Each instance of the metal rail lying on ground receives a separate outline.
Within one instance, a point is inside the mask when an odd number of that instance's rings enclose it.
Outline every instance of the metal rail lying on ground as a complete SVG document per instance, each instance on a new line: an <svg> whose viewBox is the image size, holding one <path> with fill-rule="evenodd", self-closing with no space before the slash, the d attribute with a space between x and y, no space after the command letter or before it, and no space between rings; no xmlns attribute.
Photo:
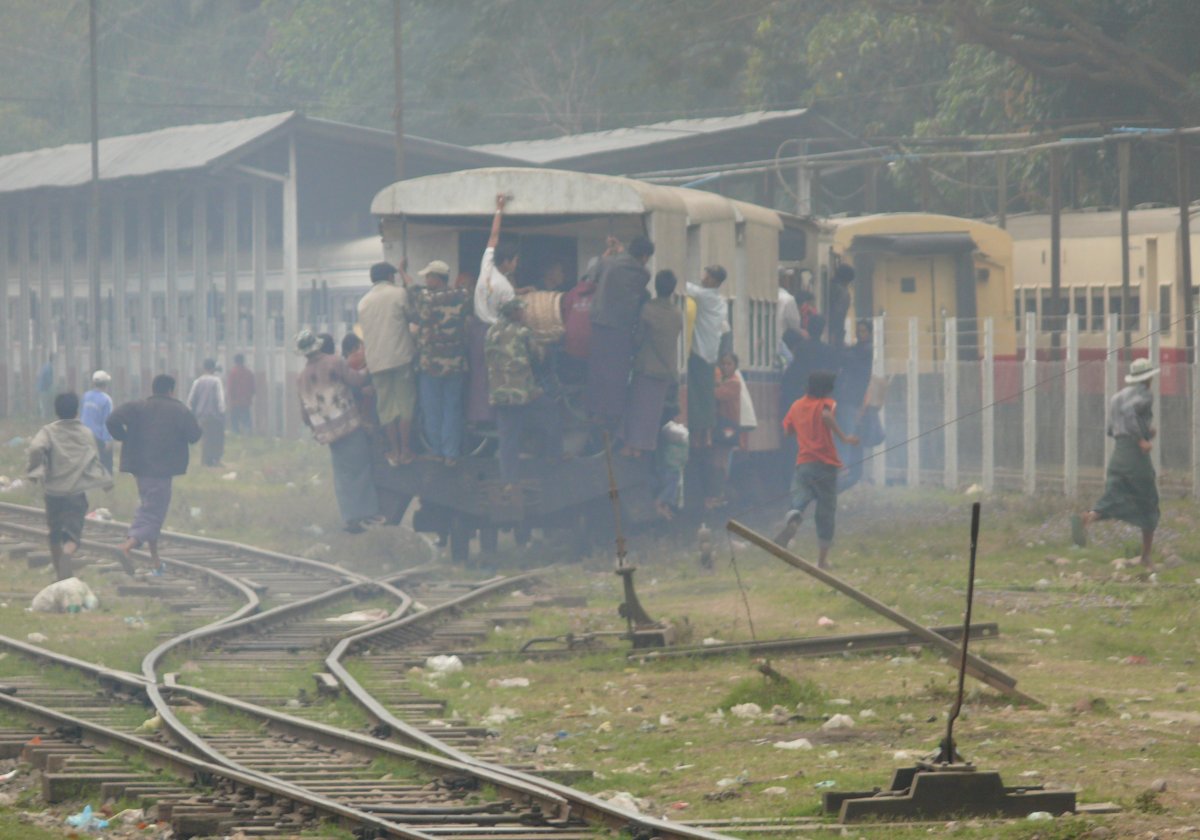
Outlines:
<svg viewBox="0 0 1200 840"><path fill-rule="evenodd" d="M827 571L805 560L735 520L727 522L727 530L742 537L781 560L831 586L866 607L900 625L953 658L963 657L963 649L955 643L893 609ZM987 662L971 654L966 654L963 660L965 673L1006 695L1039 707L1044 704L1016 688L1016 679Z"/></svg>

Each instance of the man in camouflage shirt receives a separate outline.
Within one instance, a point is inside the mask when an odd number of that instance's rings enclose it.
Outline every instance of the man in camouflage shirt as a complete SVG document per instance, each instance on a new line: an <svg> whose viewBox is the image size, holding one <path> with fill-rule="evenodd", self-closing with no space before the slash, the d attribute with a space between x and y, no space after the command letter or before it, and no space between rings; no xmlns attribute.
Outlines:
<svg viewBox="0 0 1200 840"><path fill-rule="evenodd" d="M460 454L463 416L463 393L467 364L465 327L469 295L468 290L448 287L450 266L440 260L434 260L418 273L425 279L425 286L417 291L410 315L415 331L419 356L418 367L418 394L425 434L430 447L432 458L454 467Z"/></svg>
<svg viewBox="0 0 1200 840"><path fill-rule="evenodd" d="M501 478L511 487L518 480L521 439L527 424L539 431L544 442L544 456L562 458L562 433L559 406L545 394L535 379L533 365L540 360L544 350L534 339L532 333L523 323L523 300L516 298L501 305L499 321L488 329L485 350L489 388L489 400L495 411L499 438L499 457Z"/></svg>

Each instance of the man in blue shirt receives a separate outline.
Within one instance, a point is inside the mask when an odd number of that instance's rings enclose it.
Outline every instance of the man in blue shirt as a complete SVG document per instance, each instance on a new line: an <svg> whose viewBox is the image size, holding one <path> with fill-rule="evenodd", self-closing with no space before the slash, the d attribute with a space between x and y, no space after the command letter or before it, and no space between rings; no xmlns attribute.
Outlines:
<svg viewBox="0 0 1200 840"><path fill-rule="evenodd" d="M106 426L107 420L113 409L113 402L107 391L111 381L111 376L103 370L97 370L92 377L92 388L85 393L81 405L80 420L95 436L102 464L111 473L113 469L113 439Z"/></svg>

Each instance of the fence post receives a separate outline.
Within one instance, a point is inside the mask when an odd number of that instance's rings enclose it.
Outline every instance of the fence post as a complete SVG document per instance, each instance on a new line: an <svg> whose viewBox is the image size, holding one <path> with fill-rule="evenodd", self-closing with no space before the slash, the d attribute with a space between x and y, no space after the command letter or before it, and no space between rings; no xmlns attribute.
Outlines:
<svg viewBox="0 0 1200 840"><path fill-rule="evenodd" d="M946 489L956 490L959 482L958 455L958 331L957 318L949 317L944 320L944 339L945 349L943 367L943 424L944 458L943 482Z"/></svg>
<svg viewBox="0 0 1200 840"><path fill-rule="evenodd" d="M982 394L982 432L981 436L982 458L982 485L985 493L992 493L995 485L995 371L994 348L994 320L990 316L983 320L983 369L981 378Z"/></svg>
<svg viewBox="0 0 1200 840"><path fill-rule="evenodd" d="M907 397L906 414L908 438L907 455L907 471L906 480L909 487L917 487L920 483L920 448L919 375L920 367L919 326L917 317L910 317L908 323L908 351L906 371L906 379Z"/></svg>
<svg viewBox="0 0 1200 840"><path fill-rule="evenodd" d="M1192 497L1193 501L1200 499L1200 360L1190 361L1191 383L1191 406L1190 427L1192 431L1191 449L1192 471ZM1195 314L1188 313L1187 318L1195 321ZM1193 330L1193 335L1200 334ZM1184 326L1181 322L1179 328Z"/></svg>
<svg viewBox="0 0 1200 840"><path fill-rule="evenodd" d="M885 320L884 316L874 316L873 321L873 328L874 332L872 368L873 375L877 377L887 377L886 367ZM871 454L871 474L873 482L876 486L884 486L886 482L886 440L883 447L875 447ZM880 420L886 430L886 408L882 408Z"/></svg>
<svg viewBox="0 0 1200 840"><path fill-rule="evenodd" d="M1022 369L1023 437L1023 486L1025 495L1032 495L1036 490L1037 427L1036 421L1037 397L1036 389L1037 373L1037 334L1036 315L1032 313L1025 313L1025 356Z"/></svg>
<svg viewBox="0 0 1200 840"><path fill-rule="evenodd" d="M1148 347L1149 359L1154 366L1160 366L1161 354L1160 317L1158 313L1151 312L1147 314ZM1156 427L1161 431L1163 422L1161 397L1163 376L1159 373L1158 380L1151 389L1152 395L1152 410ZM1162 471L1162 451L1165 444L1164 438L1160 435L1151 450L1151 458L1156 474L1161 475Z"/></svg>
<svg viewBox="0 0 1200 840"><path fill-rule="evenodd" d="M1068 316L1064 402L1064 456L1063 460L1064 482L1064 493L1069 498L1077 497L1079 486L1078 452L1079 446L1079 330L1078 319L1073 315Z"/></svg>
<svg viewBox="0 0 1200 840"><path fill-rule="evenodd" d="M1119 317L1110 313L1107 317L1106 328L1105 387L1104 416L1102 420L1102 425L1106 430L1108 408L1118 389L1117 382L1119 360L1118 355L1119 346L1118 341ZM1112 456L1114 440L1105 433L1105 442L1104 455L1105 475Z"/></svg>

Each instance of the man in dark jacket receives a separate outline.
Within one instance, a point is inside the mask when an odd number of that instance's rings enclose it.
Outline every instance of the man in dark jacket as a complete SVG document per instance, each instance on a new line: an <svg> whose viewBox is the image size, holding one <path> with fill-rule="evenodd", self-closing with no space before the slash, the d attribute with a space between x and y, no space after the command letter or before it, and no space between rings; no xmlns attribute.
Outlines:
<svg viewBox="0 0 1200 840"><path fill-rule="evenodd" d="M173 476L187 473L190 445L200 441L202 431L193 413L174 397L176 383L173 377L161 373L153 379L151 397L141 401L125 403L113 412L107 420L107 427L114 439L123 442L119 471L132 474L138 483L139 503L125 541L121 546L123 567L131 575L134 568L130 552L146 543L155 569L161 573L161 563L157 548L158 539L170 505Z"/></svg>
<svg viewBox="0 0 1200 840"><path fill-rule="evenodd" d="M634 353L634 334L639 321L640 309L649 296L647 289L650 277L646 266L656 248L644 235L633 238L626 253L615 240L610 238L608 254L600 262L599 277L590 312L591 330L586 406L592 418L607 424L615 423L624 416L630 375Z"/></svg>

